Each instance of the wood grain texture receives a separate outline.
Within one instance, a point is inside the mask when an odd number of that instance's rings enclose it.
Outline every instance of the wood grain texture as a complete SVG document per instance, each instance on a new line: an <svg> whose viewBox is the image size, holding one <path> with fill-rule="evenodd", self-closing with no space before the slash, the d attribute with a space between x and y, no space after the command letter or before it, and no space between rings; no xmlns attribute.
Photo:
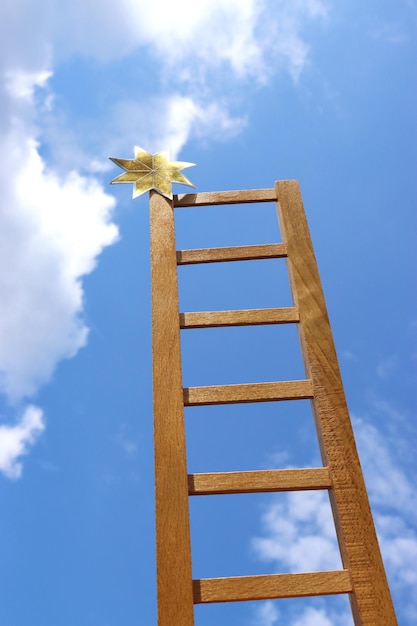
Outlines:
<svg viewBox="0 0 417 626"><path fill-rule="evenodd" d="M332 485L328 468L318 468L271 470L236 472L195 474L188 474L189 495L209 495L289 491L312 490L329 489Z"/></svg>
<svg viewBox="0 0 417 626"><path fill-rule="evenodd" d="M181 329L205 328L216 327L253 325L283 324L286 323L297 323L299 320L299 314L295 307L289 308L278 308L247 310L214 311L208 312L192 312L180 313L180 325Z"/></svg>
<svg viewBox="0 0 417 626"><path fill-rule="evenodd" d="M243 384L216 386L196 387L184 388L184 406L227 404L304 399L311 399L313 395L312 385L310 380L302 380L300 381L292 381L265 383Z"/></svg>
<svg viewBox="0 0 417 626"><path fill-rule="evenodd" d="M242 601L329 595L349 593L352 589L348 571L343 570L321 572L292 574L282 574L221 578L193 580L194 600L196 604L205 603Z"/></svg>
<svg viewBox="0 0 417 626"><path fill-rule="evenodd" d="M287 248L286 244L280 243L275 244L268 244L245 246L234 246L230 247L182 250L177 251L177 265L183 265L205 263L263 259L270 258L285 258L287 255Z"/></svg>
<svg viewBox="0 0 417 626"><path fill-rule="evenodd" d="M187 479L180 346L180 333L178 321L178 289L173 210L171 202L156 192L151 192L150 201L152 291L152 332L155 461L157 582L158 596L158 626L193 626L194 622Z"/></svg>
<svg viewBox="0 0 417 626"><path fill-rule="evenodd" d="M347 406L320 279L297 181L276 182L278 202L277 207L283 241L287 243L288 251L287 261L294 302L300 312L300 322L298 327L307 376L312 379L314 394L313 408L324 465L329 467L333 484L330 495L344 567L349 570L352 580L353 592L350 597L355 624L363 626L393 626L397 624L374 527Z"/></svg>
<svg viewBox="0 0 417 626"><path fill-rule="evenodd" d="M175 208L180 207L191 207L228 204L270 202L276 200L276 192L274 188L266 189L242 190L217 192L207 192L191 194L186 194L174 195L173 204Z"/></svg>

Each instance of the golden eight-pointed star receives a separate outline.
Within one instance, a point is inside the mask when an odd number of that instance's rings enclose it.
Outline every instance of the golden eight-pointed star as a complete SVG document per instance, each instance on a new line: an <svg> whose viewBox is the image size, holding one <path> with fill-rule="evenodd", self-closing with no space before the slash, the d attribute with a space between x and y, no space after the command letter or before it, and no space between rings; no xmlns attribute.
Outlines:
<svg viewBox="0 0 417 626"><path fill-rule="evenodd" d="M135 146L134 150L135 158L130 160L109 157L113 162L126 171L111 181L111 184L122 183L133 183L133 199L148 191L153 190L172 200L172 183L175 182L194 187L194 185L182 174L180 170L195 165L192 163L171 161L169 152L167 151L151 154L139 147Z"/></svg>

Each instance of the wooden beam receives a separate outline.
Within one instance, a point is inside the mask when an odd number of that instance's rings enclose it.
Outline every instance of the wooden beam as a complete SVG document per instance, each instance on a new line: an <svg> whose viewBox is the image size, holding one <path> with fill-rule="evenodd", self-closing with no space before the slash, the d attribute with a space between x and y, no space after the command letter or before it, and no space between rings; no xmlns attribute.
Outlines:
<svg viewBox="0 0 417 626"><path fill-rule="evenodd" d="M196 387L184 388L183 392L185 406L208 405L242 403L273 401L304 399L311 399L313 395L312 385L310 380L302 380L300 381L292 381L265 383L244 384L217 386Z"/></svg>
<svg viewBox="0 0 417 626"><path fill-rule="evenodd" d="M348 571L344 570L309 573L264 575L193 580L194 604L206 603L290 598L340 594L347 594L353 590Z"/></svg>
<svg viewBox="0 0 417 626"><path fill-rule="evenodd" d="M332 485L328 468L289 469L237 472L192 474L188 474L189 495L213 495L247 493L274 492L329 489Z"/></svg>
<svg viewBox="0 0 417 626"><path fill-rule="evenodd" d="M314 391L313 409L324 466L328 466L332 477L333 489L329 492L344 566L350 572L354 592L351 596L352 610L356 626L372 626L379 624L393 626L397 623L379 548L345 397L337 358L319 274L299 189L296 181L276 182L278 214L282 236L288 247L287 262L294 302L300 312L300 323L298 327L307 377L311 379Z"/></svg>
<svg viewBox="0 0 417 626"><path fill-rule="evenodd" d="M213 192L207 192L191 194L186 194L174 195L173 204L175 208L184 207L189 207L238 204L249 203L271 202L276 200L276 192L274 188L266 189L242 190L233 191Z"/></svg>
<svg viewBox="0 0 417 626"><path fill-rule="evenodd" d="M152 331L155 467L156 511L156 545L158 604L158 626L190 626L194 625L187 478L180 348L180 333L178 321L178 292L173 210L171 202L156 192L151 192L150 200L152 294Z"/></svg>
<svg viewBox="0 0 417 626"><path fill-rule="evenodd" d="M181 265L205 263L250 260L256 260L270 258L285 258L287 255L287 249L286 245L282 243L276 244L267 244L247 246L238 246L218 248L195 249L189 250L181 250L177 251L177 264Z"/></svg>
<svg viewBox="0 0 417 626"><path fill-rule="evenodd" d="M205 328L215 327L274 324L295 323L299 322L299 314L295 307L289 308L278 308L247 310L214 311L208 312L192 312L180 313L180 325L181 329Z"/></svg>

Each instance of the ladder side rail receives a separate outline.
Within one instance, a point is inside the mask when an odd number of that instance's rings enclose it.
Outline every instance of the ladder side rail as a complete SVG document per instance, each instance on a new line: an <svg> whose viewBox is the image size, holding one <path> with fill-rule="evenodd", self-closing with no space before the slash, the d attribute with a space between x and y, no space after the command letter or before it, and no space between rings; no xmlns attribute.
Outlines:
<svg viewBox="0 0 417 626"><path fill-rule="evenodd" d="M353 589L350 599L355 626L374 626L378 624L393 626L397 623L378 543L349 415L319 274L297 181L282 181L276 183L278 216L283 240L287 244L288 252L287 263L294 303L299 310L300 320L298 328L307 377L311 379L314 391L312 403L320 447L324 465L329 467L333 486L329 493L344 567L350 572Z"/></svg>
<svg viewBox="0 0 417 626"><path fill-rule="evenodd" d="M194 626L194 604L193 597L189 518L188 485L186 458L180 341L177 268L173 209L172 202L155 192L150 193L151 260L152 280L152 336L155 462L156 535L157 584L158 606L158 626Z"/></svg>

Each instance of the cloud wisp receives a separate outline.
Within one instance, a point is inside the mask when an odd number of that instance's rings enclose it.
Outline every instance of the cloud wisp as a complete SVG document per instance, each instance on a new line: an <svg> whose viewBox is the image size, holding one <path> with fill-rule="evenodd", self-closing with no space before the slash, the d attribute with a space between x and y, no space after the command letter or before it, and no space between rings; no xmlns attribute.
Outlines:
<svg viewBox="0 0 417 626"><path fill-rule="evenodd" d="M20 458L28 453L30 448L35 442L45 428L43 413L39 408L29 405L25 410L18 424L11 426L0 426L0 471L6 476L11 479L18 479L22 473L22 465Z"/></svg>

